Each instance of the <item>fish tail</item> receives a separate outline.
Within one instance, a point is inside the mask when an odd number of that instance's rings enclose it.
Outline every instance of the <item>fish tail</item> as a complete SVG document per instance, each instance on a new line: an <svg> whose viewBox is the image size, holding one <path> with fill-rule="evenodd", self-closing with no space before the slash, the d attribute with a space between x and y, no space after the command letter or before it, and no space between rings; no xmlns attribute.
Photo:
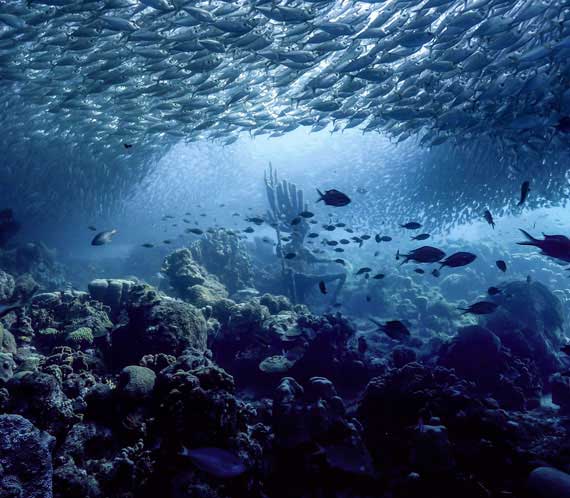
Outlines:
<svg viewBox="0 0 570 498"><path fill-rule="evenodd" d="M316 189L320 197L316 202L318 203L319 202L323 200L324 198L324 194L318 189Z"/></svg>
<svg viewBox="0 0 570 498"><path fill-rule="evenodd" d="M539 240L535 238L529 234L529 233L522 229L519 229L528 240L523 242L519 242L516 244L521 245L536 245L537 241Z"/></svg>

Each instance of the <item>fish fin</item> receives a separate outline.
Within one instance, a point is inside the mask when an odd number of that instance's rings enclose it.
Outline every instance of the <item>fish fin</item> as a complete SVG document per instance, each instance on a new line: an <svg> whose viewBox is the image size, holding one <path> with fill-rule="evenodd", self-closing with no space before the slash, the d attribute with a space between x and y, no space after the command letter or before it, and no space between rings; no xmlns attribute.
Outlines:
<svg viewBox="0 0 570 498"><path fill-rule="evenodd" d="M535 238L529 234L529 233L522 229L519 229L528 240L523 242L519 242L516 244L521 245L536 245L536 244L538 241L539 240Z"/></svg>
<svg viewBox="0 0 570 498"><path fill-rule="evenodd" d="M316 202L318 203L319 202L324 200L324 194L318 189L316 189L320 197Z"/></svg>

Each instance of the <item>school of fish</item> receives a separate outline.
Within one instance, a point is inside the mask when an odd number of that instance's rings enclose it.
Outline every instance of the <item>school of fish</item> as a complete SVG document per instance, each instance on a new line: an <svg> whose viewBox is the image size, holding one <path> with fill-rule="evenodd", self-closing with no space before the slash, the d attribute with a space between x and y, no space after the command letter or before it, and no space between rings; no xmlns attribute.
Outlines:
<svg viewBox="0 0 570 498"><path fill-rule="evenodd" d="M399 141L416 136L422 145L433 146L449 141L461 143L482 135L492 136L507 146L524 141L527 147L539 149L554 138L570 132L570 21L568 0L397 0L273 2L264 0L235 2L174 0L33 0L4 2L0 7L0 84L2 88L3 128L10 130L9 110L24 111L31 134L59 133L105 146L129 148L162 136L173 139L235 141L240 133L279 136L303 125L317 131L330 127L335 130L358 127L365 131L384 131Z"/></svg>

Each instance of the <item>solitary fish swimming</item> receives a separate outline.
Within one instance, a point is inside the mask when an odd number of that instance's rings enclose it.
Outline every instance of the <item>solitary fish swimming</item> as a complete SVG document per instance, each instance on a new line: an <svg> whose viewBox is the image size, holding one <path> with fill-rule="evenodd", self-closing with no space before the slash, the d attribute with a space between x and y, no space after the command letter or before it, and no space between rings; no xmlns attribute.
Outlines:
<svg viewBox="0 0 570 498"><path fill-rule="evenodd" d="M517 245L526 245L538 247L544 255L566 262L570 262L570 239L562 235L547 235L543 234L544 239L540 240L533 237L527 232L521 229L520 230L528 240L523 242L518 242Z"/></svg>
<svg viewBox="0 0 570 498"><path fill-rule="evenodd" d="M522 206L526 200L530 191L530 182L528 181L524 181L521 186L521 191L520 200L517 205Z"/></svg>
<svg viewBox="0 0 570 498"><path fill-rule="evenodd" d="M429 246L423 246L419 248L414 250L407 254L397 254L397 260L400 256L404 258L404 260L401 264L403 265L409 261L414 261L418 263L434 263L439 261L445 257L445 253L441 250L437 248Z"/></svg>
<svg viewBox="0 0 570 498"><path fill-rule="evenodd" d="M111 242L113 236L117 233L117 229L112 229L114 230L100 232L94 237L91 243L91 245L95 246L99 246L107 244Z"/></svg>
<svg viewBox="0 0 570 498"><path fill-rule="evenodd" d="M494 312L498 306L498 304L492 302L486 301L481 301L471 305L467 308L458 308L464 312L463 314L471 314L480 315L489 314Z"/></svg>
<svg viewBox="0 0 570 498"><path fill-rule="evenodd" d="M495 227L495 223L492 214L489 210L486 210L484 213L484 217L487 222L494 230Z"/></svg>
<svg viewBox="0 0 570 498"><path fill-rule="evenodd" d="M320 197L317 202L323 201L327 205L335 207L342 207L348 205L352 200L345 194L335 189L326 190L324 194L318 189L317 190Z"/></svg>

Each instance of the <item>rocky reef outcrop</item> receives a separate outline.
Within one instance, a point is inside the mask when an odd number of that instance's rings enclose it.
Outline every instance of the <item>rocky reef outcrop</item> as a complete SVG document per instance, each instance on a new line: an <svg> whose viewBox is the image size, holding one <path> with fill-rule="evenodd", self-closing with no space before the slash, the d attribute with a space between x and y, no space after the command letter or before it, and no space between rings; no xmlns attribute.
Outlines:
<svg viewBox="0 0 570 498"><path fill-rule="evenodd" d="M500 294L492 298L499 306L493 315L482 319L482 324L500 338L502 343L511 350L514 355L530 359L535 362L541 374L545 378L560 368L559 350L563 343L562 326L564 322L564 314L561 302L547 287L539 282L524 282L516 281L504 285Z"/></svg>
<svg viewBox="0 0 570 498"><path fill-rule="evenodd" d="M241 289L252 287L253 283L253 270L249 255L236 233L230 230L218 229L210 232L191 245L190 250L194 259L205 268L211 274L215 275L227 289L229 293L233 294Z"/></svg>

